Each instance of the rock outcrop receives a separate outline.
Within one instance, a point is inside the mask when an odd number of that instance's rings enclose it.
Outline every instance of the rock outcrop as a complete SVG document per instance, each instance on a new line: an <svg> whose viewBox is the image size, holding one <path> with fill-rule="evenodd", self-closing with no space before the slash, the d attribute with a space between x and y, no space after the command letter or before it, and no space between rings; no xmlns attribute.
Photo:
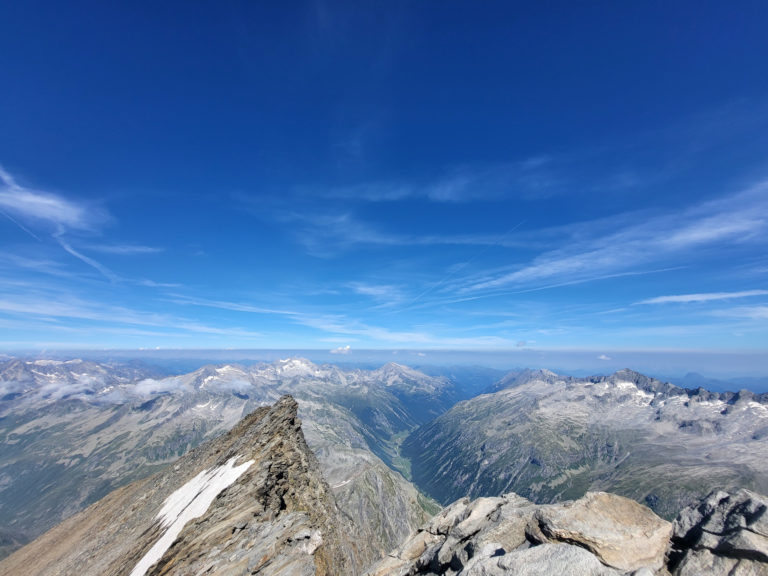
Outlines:
<svg viewBox="0 0 768 576"><path fill-rule="evenodd" d="M571 574L603 576L633 573L641 569L653 574L664 566L665 554L672 531L672 524L658 517L648 509L626 498L604 493L589 493L582 499L557 505L537 505L512 493L498 498L462 499L443 510L398 549L368 572L369 576L459 575L464 576L490 576L516 574Z"/></svg>
<svg viewBox="0 0 768 576"><path fill-rule="evenodd" d="M198 447L159 474L123 487L63 523L0 563L0 574L9 576L18 574L98 576L183 575L209 573L233 575L260 573L286 575L352 575L360 573L358 543L351 541L351 524L340 512L301 431L296 402L287 395L272 406L257 409L225 435Z"/></svg>
<svg viewBox="0 0 768 576"><path fill-rule="evenodd" d="M744 490L731 494L716 491L697 506L683 510L673 525L657 516L649 509L626 498L606 493L589 493L579 500L553 505L537 505L512 493L497 498L461 499L446 508L389 555L369 570L366 576L498 576L551 574L581 576L739 576L768 576L768 498Z"/></svg>
<svg viewBox="0 0 768 576"><path fill-rule="evenodd" d="M682 511L675 522L670 557L670 565L678 576L693 576L701 574L768 575L768 498L746 490L741 490L732 494L722 491L713 492L697 506L692 506Z"/></svg>

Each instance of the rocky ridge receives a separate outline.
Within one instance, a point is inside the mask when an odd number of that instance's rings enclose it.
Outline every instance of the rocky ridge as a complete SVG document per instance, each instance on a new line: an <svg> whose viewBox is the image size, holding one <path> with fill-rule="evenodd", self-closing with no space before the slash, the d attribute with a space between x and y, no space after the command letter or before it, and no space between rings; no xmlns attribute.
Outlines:
<svg viewBox="0 0 768 576"><path fill-rule="evenodd" d="M393 467L397 462L397 440L447 406L453 390L448 382L392 363L377 370L345 370L329 365L320 366L297 357L266 364L205 366L187 374L161 377L137 366L97 363L79 360L11 360L0 364L0 557L121 486L158 471L204 441L223 434L254 409L277 400L282 394L291 394L298 402L304 433L339 504L354 522L358 533L382 555L428 518L429 501Z"/></svg>
<svg viewBox="0 0 768 576"><path fill-rule="evenodd" d="M330 489L323 478L316 459L304 440L295 400L286 395L270 407L261 407L245 418L228 433L197 448L160 473L119 489L72 517L0 563L0 574L9 576L18 574L98 576L182 575L213 572L224 575L263 573L286 575L303 574L334 575L359 574L363 563L373 555L364 542L352 541L352 525L338 508Z"/></svg>
<svg viewBox="0 0 768 576"><path fill-rule="evenodd" d="M768 576L767 498L744 490L735 493L715 492L698 505L684 509L673 524L660 518L647 508L631 500L608 493L589 493L579 500L550 505L539 505L512 493L500 497L459 500L446 508L408 538L403 544L366 572L366 576L498 576L554 574L566 576L692 576L706 574L717 576Z"/></svg>

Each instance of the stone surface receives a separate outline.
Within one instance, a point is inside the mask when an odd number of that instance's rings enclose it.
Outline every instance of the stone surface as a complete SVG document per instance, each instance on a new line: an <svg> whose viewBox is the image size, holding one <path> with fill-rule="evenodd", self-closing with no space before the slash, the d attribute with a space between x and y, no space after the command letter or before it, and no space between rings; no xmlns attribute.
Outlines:
<svg viewBox="0 0 768 576"><path fill-rule="evenodd" d="M713 492L697 506L691 506L681 511L675 522L670 553L670 566L676 576L687 576L704 573L717 574L743 574L768 575L768 498L747 490L740 490L733 493L718 491Z"/></svg>
<svg viewBox="0 0 768 576"><path fill-rule="evenodd" d="M492 576L504 574L578 574L610 576L624 574L646 567L653 573L662 567L672 525L656 516L648 509L630 500L610 494L592 493L578 501L554 505L536 505L514 494L508 494L500 498L462 499L449 506L427 523L387 559L370 569L369 576L414 575Z"/></svg>
<svg viewBox="0 0 768 576"><path fill-rule="evenodd" d="M575 502L552 506L543 506L536 512L535 519L547 540L573 543L589 550L605 564L625 571L636 570L645 566L657 569L662 567L668 542L672 532L672 524L660 518L647 508L629 499L616 495L599 492L589 493Z"/></svg>
<svg viewBox="0 0 768 576"><path fill-rule="evenodd" d="M605 566L592 554L583 548L566 544L545 544L539 546L517 551L504 555L481 560L468 566L460 572L458 576L539 576L543 574L549 574L561 576L619 576L622 572Z"/></svg>

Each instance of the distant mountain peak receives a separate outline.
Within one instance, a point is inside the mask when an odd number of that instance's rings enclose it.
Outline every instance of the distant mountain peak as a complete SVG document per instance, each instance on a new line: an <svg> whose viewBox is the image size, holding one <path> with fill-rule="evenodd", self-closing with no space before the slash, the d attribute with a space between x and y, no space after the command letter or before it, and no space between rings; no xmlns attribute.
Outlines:
<svg viewBox="0 0 768 576"><path fill-rule="evenodd" d="M273 364L281 371L313 371L317 369L317 365L305 358L297 357L289 357L291 358L280 359Z"/></svg>

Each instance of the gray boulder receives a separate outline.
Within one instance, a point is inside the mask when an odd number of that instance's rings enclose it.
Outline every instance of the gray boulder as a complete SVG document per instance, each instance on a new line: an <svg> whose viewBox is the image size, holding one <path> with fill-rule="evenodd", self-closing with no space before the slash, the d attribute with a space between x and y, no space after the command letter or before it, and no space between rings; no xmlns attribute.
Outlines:
<svg viewBox="0 0 768 576"><path fill-rule="evenodd" d="M675 522L669 556L669 566L675 576L692 576L697 574L732 575L743 574L768 575L768 498L744 489L732 493L716 490L696 506L690 506L681 512Z"/></svg>
<svg viewBox="0 0 768 576"><path fill-rule="evenodd" d="M624 573L603 565L596 556L583 548L572 545L559 543L560 544L546 544L516 551L505 555L487 558L478 558L466 566L458 576L538 576L544 574L556 574L560 576L618 576Z"/></svg>
<svg viewBox="0 0 768 576"><path fill-rule="evenodd" d="M612 494L597 492L587 494L579 500L554 506L542 506L534 516L538 530L532 531L539 540L543 536L545 541L556 541L572 543L590 551L606 565L627 571L648 567L658 571L664 564L665 554L672 531L672 524L658 517L649 509L629 499Z"/></svg>
<svg viewBox="0 0 768 576"><path fill-rule="evenodd" d="M387 558L369 570L368 576L413 576L418 575L483 576L541 574L616 576L647 568L647 573L653 574L662 568L672 526L641 505L622 497L601 493L592 493L577 501L554 505L537 505L512 493L499 498L462 499L450 505L414 534Z"/></svg>

